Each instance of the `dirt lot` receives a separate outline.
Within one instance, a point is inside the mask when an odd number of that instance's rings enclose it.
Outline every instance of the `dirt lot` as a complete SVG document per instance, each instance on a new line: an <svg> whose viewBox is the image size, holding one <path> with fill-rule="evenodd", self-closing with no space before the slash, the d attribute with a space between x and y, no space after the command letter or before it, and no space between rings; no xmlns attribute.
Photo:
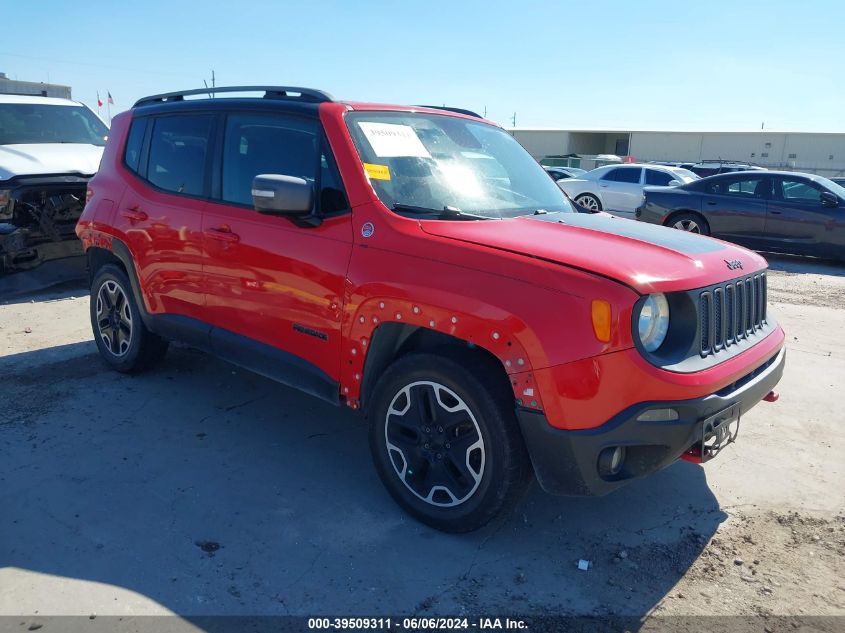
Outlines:
<svg viewBox="0 0 845 633"><path fill-rule="evenodd" d="M785 258L771 258L770 307L788 333L789 353L779 403L762 403L743 419L739 442L703 468L682 462L602 499L551 498L534 486L514 513L471 535L445 536L411 521L388 499L371 466L364 427L354 412L332 407L184 347L172 349L165 364L151 373L131 378L107 371L96 356L88 324L86 291L70 288L4 303L0 313L0 615L19 615L22 624L39 615L244 614L576 614L845 615L845 474L845 416L840 398L845 380L845 267ZM577 560L592 560L590 571L578 571Z"/></svg>

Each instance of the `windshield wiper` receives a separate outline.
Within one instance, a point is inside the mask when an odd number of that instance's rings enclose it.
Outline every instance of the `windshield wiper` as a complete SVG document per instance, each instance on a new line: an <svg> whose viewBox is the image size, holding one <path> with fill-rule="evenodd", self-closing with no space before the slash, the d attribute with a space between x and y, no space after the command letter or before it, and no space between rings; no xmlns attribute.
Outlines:
<svg viewBox="0 0 845 633"><path fill-rule="evenodd" d="M437 209L400 203L394 203L391 210L401 213L406 213L424 215L433 215L440 219L471 220L489 220L497 218L464 212L454 207L446 206L439 210Z"/></svg>

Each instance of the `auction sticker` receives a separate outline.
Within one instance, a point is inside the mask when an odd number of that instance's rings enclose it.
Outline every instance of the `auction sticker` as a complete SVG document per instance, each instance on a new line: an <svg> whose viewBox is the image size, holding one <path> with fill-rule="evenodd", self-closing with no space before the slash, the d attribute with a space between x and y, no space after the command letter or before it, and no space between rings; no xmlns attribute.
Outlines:
<svg viewBox="0 0 845 633"><path fill-rule="evenodd" d="M380 180L390 180L390 174L388 166L368 163L363 163L363 166L369 178Z"/></svg>
<svg viewBox="0 0 845 633"><path fill-rule="evenodd" d="M430 158L430 155L412 127L407 125L379 123L373 122L357 122L360 128L378 157L417 157Z"/></svg>

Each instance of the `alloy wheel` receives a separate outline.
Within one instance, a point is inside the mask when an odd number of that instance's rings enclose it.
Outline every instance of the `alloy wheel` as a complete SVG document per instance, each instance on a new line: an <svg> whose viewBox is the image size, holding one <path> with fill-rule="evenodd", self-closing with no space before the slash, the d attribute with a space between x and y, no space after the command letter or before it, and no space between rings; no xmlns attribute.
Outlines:
<svg viewBox="0 0 845 633"><path fill-rule="evenodd" d="M597 211L599 208L599 204L598 200L594 197L590 195L584 195L584 196L577 197L575 201L583 207L591 211Z"/></svg>
<svg viewBox="0 0 845 633"><path fill-rule="evenodd" d="M678 221L673 224L673 228L693 233L700 234L701 232L701 228L695 220L689 219L683 219Z"/></svg>
<svg viewBox="0 0 845 633"><path fill-rule="evenodd" d="M114 280L108 280L101 285L97 295L96 313L99 336L110 353L118 357L125 355L129 350L132 334L132 315L126 295L122 288Z"/></svg>
<svg viewBox="0 0 845 633"><path fill-rule="evenodd" d="M484 472L486 456L484 441L478 424L473 413L463 399L450 389L436 382L418 381L407 385L398 391L392 400L385 417L384 429L386 444L391 463L397 475L406 487L419 499L437 507L452 507L462 504L474 494L480 483Z"/></svg>

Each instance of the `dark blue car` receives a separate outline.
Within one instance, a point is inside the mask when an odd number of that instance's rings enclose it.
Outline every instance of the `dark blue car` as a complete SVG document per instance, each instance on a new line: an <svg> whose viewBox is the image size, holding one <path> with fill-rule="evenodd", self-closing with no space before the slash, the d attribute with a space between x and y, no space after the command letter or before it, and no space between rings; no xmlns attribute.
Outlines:
<svg viewBox="0 0 845 633"><path fill-rule="evenodd" d="M845 261L845 187L822 177L803 173L768 171L749 171L716 175L676 187L646 187L642 204L634 214L638 220L716 237L758 250L831 258Z"/></svg>

